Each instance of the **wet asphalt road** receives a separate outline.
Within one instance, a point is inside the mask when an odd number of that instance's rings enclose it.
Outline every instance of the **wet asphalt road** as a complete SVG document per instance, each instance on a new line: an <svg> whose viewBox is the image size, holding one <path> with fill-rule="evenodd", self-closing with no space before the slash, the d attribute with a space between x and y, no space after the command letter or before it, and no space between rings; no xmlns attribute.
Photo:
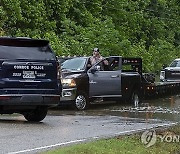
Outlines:
<svg viewBox="0 0 180 154"><path fill-rule="evenodd" d="M36 153L63 145L80 142L97 138L105 137L109 137L121 134L132 133L139 130L143 129L147 129L164 125L171 124L175 122L179 122L180 118L180 96L172 96L172 97L150 100L145 100L142 105L136 108L130 105L115 104L97 105L92 106L91 110L83 111L75 111L69 108L61 108L50 110L48 116L40 123L32 123L26 122L22 115L16 115L10 116L6 115L0 116L0 153L9 153L13 154L20 153Z"/></svg>

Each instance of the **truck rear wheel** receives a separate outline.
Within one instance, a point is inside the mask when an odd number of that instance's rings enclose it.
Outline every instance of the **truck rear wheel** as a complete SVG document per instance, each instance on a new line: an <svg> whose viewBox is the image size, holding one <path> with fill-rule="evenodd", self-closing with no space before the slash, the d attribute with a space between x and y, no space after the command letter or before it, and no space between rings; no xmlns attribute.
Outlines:
<svg viewBox="0 0 180 154"><path fill-rule="evenodd" d="M36 122L40 122L41 121L46 117L48 109L46 108L48 107L38 107L34 110L32 110L23 114L25 118L27 121Z"/></svg>
<svg viewBox="0 0 180 154"><path fill-rule="evenodd" d="M134 105L134 107L138 107L140 105L141 101L141 100L138 90L137 92L136 90L132 92L130 100L130 103Z"/></svg>
<svg viewBox="0 0 180 154"><path fill-rule="evenodd" d="M88 108L89 106L89 99L86 93L82 92L78 92L80 93L77 93L75 100L75 108L78 110L84 110Z"/></svg>

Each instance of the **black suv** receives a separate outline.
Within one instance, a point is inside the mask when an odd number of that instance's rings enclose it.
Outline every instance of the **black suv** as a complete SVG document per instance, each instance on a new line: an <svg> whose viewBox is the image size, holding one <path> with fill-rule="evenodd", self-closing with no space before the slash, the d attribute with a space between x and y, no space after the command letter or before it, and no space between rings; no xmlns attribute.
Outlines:
<svg viewBox="0 0 180 154"><path fill-rule="evenodd" d="M18 113L23 114L25 118L29 121L40 121L44 119L47 114L48 107L51 106L58 105L60 97L59 96L61 87L58 77L58 64L55 55L49 45L49 41L45 40L32 39L28 38L16 38L0 37L0 114L7 114Z"/></svg>

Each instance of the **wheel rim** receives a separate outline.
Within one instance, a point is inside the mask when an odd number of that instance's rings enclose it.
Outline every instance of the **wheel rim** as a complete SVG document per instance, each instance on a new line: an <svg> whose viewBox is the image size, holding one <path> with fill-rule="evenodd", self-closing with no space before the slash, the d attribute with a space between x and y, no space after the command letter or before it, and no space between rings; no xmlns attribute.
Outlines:
<svg viewBox="0 0 180 154"><path fill-rule="evenodd" d="M76 101L75 101L77 109L81 110L85 109L87 103L86 100L85 96L81 95L79 95L76 97Z"/></svg>
<svg viewBox="0 0 180 154"><path fill-rule="evenodd" d="M139 102L140 102L138 94L134 93L133 98L134 106L137 107L139 106Z"/></svg>

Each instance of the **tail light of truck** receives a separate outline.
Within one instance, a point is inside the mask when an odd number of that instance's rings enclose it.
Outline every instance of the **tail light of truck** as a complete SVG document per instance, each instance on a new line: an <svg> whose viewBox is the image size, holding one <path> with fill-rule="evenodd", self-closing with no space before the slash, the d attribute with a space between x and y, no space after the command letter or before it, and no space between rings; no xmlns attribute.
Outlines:
<svg viewBox="0 0 180 154"><path fill-rule="evenodd" d="M0 100L7 100L11 98L8 96L0 96Z"/></svg>
<svg viewBox="0 0 180 154"><path fill-rule="evenodd" d="M149 86L148 85L147 90L154 90L154 87Z"/></svg>

